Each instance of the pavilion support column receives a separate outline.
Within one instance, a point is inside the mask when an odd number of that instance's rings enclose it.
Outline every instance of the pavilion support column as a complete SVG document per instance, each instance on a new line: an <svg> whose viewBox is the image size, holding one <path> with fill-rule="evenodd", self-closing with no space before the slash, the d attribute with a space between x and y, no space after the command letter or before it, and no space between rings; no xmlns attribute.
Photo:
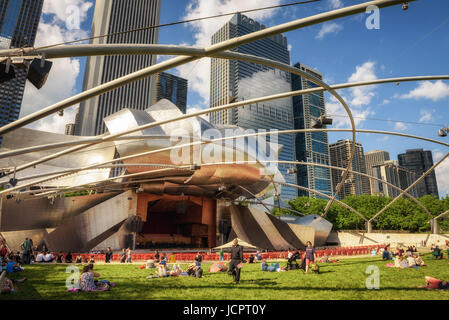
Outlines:
<svg viewBox="0 0 449 320"><path fill-rule="evenodd" d="M439 234L440 230L439 232L439 225L437 219L433 218L431 221L431 230L432 234Z"/></svg>
<svg viewBox="0 0 449 320"><path fill-rule="evenodd" d="M215 199L205 198L203 198L202 215L202 224L206 224L208 227L208 246L211 248L216 246L216 207L217 207Z"/></svg>
<svg viewBox="0 0 449 320"><path fill-rule="evenodd" d="M372 225L371 221L366 221L366 232L368 233L372 233Z"/></svg>

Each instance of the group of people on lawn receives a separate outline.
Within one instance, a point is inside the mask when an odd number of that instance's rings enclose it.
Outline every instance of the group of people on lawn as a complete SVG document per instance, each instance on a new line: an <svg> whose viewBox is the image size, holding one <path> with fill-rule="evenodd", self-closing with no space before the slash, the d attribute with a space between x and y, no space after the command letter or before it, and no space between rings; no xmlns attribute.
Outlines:
<svg viewBox="0 0 449 320"><path fill-rule="evenodd" d="M264 271L286 271L294 269L294 265L298 266L295 260L301 260L301 266L306 274L311 266L314 271L317 261L314 247L309 240L303 256L298 250L288 252L286 268L280 267L279 264L269 266L258 251L255 255L251 254L247 261L243 257L243 247L238 244L239 240L235 239L232 246L228 273L232 275L235 283L239 283L243 263L253 263L257 260L262 262L260 267ZM77 290L84 291L106 291L115 285L106 280L98 280L100 274L93 271L95 260L93 254L89 260L78 255L74 260L70 252L65 255L61 253L56 256L44 248L35 258L35 262L55 262L62 263L64 258L65 263L89 263L83 267L83 271L80 277ZM1 294L18 291L16 284L26 281L26 278L16 280L7 278L7 273L19 272L23 271L21 264L29 264L33 257L32 240L27 238L22 245L23 250L28 253L21 255L8 252L5 243L0 243L0 260L2 267L0 282ZM202 264L203 258L199 252L194 261L184 271L180 264L173 263L170 269L167 255L156 251L154 258L147 261L146 268L156 268L155 274L146 278L157 278L191 276L201 278L203 274ZM399 246L394 253L389 244L375 253L382 255L383 260L394 259L394 267L403 268L425 266L424 261L413 245L404 250ZM449 289L449 283L430 277L425 277L426 283L422 288L433 289ZM122 263L131 263L131 249L123 249L120 261ZM438 260L444 256L439 246L432 246L432 253ZM112 251L109 247L105 255L105 263L111 263ZM321 258L321 263L334 262L329 260L328 255ZM219 256L219 261L224 261L224 252L220 249Z"/></svg>

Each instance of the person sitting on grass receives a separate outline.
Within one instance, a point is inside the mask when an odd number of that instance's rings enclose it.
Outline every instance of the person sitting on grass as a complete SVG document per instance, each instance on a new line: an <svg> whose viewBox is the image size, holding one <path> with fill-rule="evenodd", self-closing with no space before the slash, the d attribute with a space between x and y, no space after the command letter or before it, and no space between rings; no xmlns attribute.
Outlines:
<svg viewBox="0 0 449 320"><path fill-rule="evenodd" d="M173 270L169 272L170 276L176 276L174 277L184 276L188 276L188 273L183 271L183 270L179 263L178 265L173 265Z"/></svg>
<svg viewBox="0 0 449 320"><path fill-rule="evenodd" d="M395 256L394 259L394 267L396 268L400 268L401 266L401 257L397 256Z"/></svg>
<svg viewBox="0 0 449 320"><path fill-rule="evenodd" d="M409 265L406 259L402 256L399 257L400 261L400 268L408 268L409 266Z"/></svg>
<svg viewBox="0 0 449 320"><path fill-rule="evenodd" d="M59 263L63 263L63 255L62 250L57 256L56 262Z"/></svg>
<svg viewBox="0 0 449 320"><path fill-rule="evenodd" d="M324 255L320 260L321 263L330 263L329 257L327 253L324 254Z"/></svg>
<svg viewBox="0 0 449 320"><path fill-rule="evenodd" d="M161 277L167 277L169 276L167 267L166 262L164 259L162 259L158 266L158 268L157 272L160 278Z"/></svg>
<svg viewBox="0 0 449 320"><path fill-rule="evenodd" d="M272 272L273 272L277 271L280 267L279 263L277 261L276 264L271 263L271 264L272 265L268 266L267 271Z"/></svg>
<svg viewBox="0 0 449 320"><path fill-rule="evenodd" d="M257 261L262 261L262 257L259 251L256 252L256 257Z"/></svg>
<svg viewBox="0 0 449 320"><path fill-rule="evenodd" d="M96 284L94 279L100 277L100 274L97 273L93 271L89 265L87 265L83 267L83 272L80 277L79 283L80 287L80 290L85 292L96 291L105 291L109 290L109 286L107 283L103 282L97 282L97 284Z"/></svg>
<svg viewBox="0 0 449 320"><path fill-rule="evenodd" d="M186 271L189 276L194 276L198 278L201 278L203 273L203 268L202 270L201 264L197 258L195 258L195 262L193 264L189 265Z"/></svg>
<svg viewBox="0 0 449 320"><path fill-rule="evenodd" d="M264 259L261 264L261 270L263 271L267 271L268 265L265 259Z"/></svg>
<svg viewBox="0 0 449 320"><path fill-rule="evenodd" d="M78 263L76 264L82 263L82 259L81 255L78 255L76 258L75 262Z"/></svg>
<svg viewBox="0 0 449 320"><path fill-rule="evenodd" d="M52 253L48 252L48 253L44 255L44 262L49 263L53 262L55 258L55 257Z"/></svg>
<svg viewBox="0 0 449 320"><path fill-rule="evenodd" d="M435 289L442 290L449 290L449 282L440 280L429 276L425 276L426 285L422 286L418 286L418 288L425 288L429 290Z"/></svg>
<svg viewBox="0 0 449 320"><path fill-rule="evenodd" d="M0 286L1 294L12 293L18 291L18 287L15 286L16 283L22 283L28 279L26 278L25 278L18 280L12 279L12 280L6 277L6 271L3 271L0 276Z"/></svg>
<svg viewBox="0 0 449 320"><path fill-rule="evenodd" d="M436 246L433 251L432 254L436 259L442 259L443 257L443 253L442 253L440 248L437 246Z"/></svg>
<svg viewBox="0 0 449 320"><path fill-rule="evenodd" d="M414 257L412 256L407 256L407 262L409 267L415 267L416 265L416 261Z"/></svg>
<svg viewBox="0 0 449 320"><path fill-rule="evenodd" d="M90 264L94 264L95 263L95 259L94 255L91 255L91 256L88 263Z"/></svg>
<svg viewBox="0 0 449 320"><path fill-rule="evenodd" d="M68 252L66 256L65 257L65 262L68 263L72 263L73 258L71 252Z"/></svg>
<svg viewBox="0 0 449 320"><path fill-rule="evenodd" d="M248 262L246 263L253 264L255 259L255 258L253 254L252 253L248 259Z"/></svg>
<svg viewBox="0 0 449 320"><path fill-rule="evenodd" d="M383 253L382 254L382 260L390 260L392 258L391 255L390 250L389 252L390 247L388 246L387 245L384 249Z"/></svg>
<svg viewBox="0 0 449 320"><path fill-rule="evenodd" d="M414 256L415 260L415 264L418 266L425 266L425 263L422 258L419 254L419 253L415 255Z"/></svg>
<svg viewBox="0 0 449 320"><path fill-rule="evenodd" d="M24 270L19 263L17 263L14 261L8 261L4 269L7 273L9 273L20 272Z"/></svg>
<svg viewBox="0 0 449 320"><path fill-rule="evenodd" d="M412 255L412 248L411 247L407 247L406 254L407 257L411 257Z"/></svg>

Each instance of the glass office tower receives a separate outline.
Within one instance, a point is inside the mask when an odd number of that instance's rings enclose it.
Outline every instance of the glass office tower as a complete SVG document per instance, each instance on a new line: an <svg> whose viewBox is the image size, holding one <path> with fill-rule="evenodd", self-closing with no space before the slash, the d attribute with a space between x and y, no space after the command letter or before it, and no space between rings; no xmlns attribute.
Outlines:
<svg viewBox="0 0 449 320"><path fill-rule="evenodd" d="M157 103L160 99L165 99L169 100L174 104L180 109L182 113L186 114L187 104L188 80L165 72L161 72L156 75L155 84L156 82L152 96L153 96L153 104Z"/></svg>
<svg viewBox="0 0 449 320"><path fill-rule="evenodd" d="M218 59L213 58L211 62L211 92L210 107L212 108L233 102L284 92L291 91L291 78L289 73L264 66L241 61ZM226 111L215 112L210 115L212 124L235 125L244 129L288 130L293 128L292 107L292 98L288 98L249 105ZM289 64L290 56L287 47L287 39L282 35L277 35L240 46L233 51L267 58ZM266 28L262 24L241 14L237 14L212 36L212 44L248 34ZM294 161L294 147L292 135L279 135L277 142L283 146L279 156L279 160ZM280 199L284 202L296 198L297 194L296 188L282 186ZM296 175L287 173L288 168L292 165L279 164L279 169L288 183L296 184Z"/></svg>
<svg viewBox="0 0 449 320"><path fill-rule="evenodd" d="M398 154L398 159L399 165L407 169L416 173L419 178L421 176L432 167L434 163L431 151L426 151L422 149L410 149L402 154ZM425 177L423 181L416 186L417 190L418 197L421 197L425 195L431 195L438 198L439 196L437 182L436 178L435 171L433 171Z"/></svg>
<svg viewBox="0 0 449 320"><path fill-rule="evenodd" d="M297 161L330 165L328 140L328 136L327 132L305 132L305 133L295 133L295 156ZM293 105L294 129L307 129L312 128L312 121L325 113L324 92L318 92L293 97ZM328 195L332 195L331 172L329 168L300 165L297 169L297 177L298 185L313 189ZM293 91L319 87L316 84L300 76L292 74L292 89ZM295 67L311 75L321 81L323 75L301 63L296 63ZM298 196L320 197L313 193L300 190L298 190Z"/></svg>
<svg viewBox="0 0 449 320"><path fill-rule="evenodd" d="M41 15L43 3L43 0L0 0L0 49L18 48L25 47L32 47L34 44ZM0 127L18 119L20 112L27 75L27 70L19 68L15 68L16 78L0 84ZM0 136L0 145L2 140Z"/></svg>

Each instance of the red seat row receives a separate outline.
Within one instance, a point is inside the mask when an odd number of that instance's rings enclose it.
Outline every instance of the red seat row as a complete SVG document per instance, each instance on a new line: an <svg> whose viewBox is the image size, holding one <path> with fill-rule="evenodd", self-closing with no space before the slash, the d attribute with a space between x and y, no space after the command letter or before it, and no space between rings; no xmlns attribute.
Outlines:
<svg viewBox="0 0 449 320"><path fill-rule="evenodd" d="M330 256L343 255L355 255L370 254L373 249L379 249L385 246L384 244L378 244L378 245L343 247L336 247L316 250L316 255L320 257L326 254ZM288 255L288 251L281 251L279 252L265 252L261 253L262 259L286 259ZM174 253L175 255L176 261L193 261L197 255L197 253ZM132 261L145 261L154 258L154 253L139 253L135 254L132 254ZM72 255L74 260L80 254L84 260L85 257L89 260L92 255L96 261L104 261L106 255L102 254L81 254L73 253ZM219 257L218 253L207 254L205 253L201 253L204 261L217 261ZM113 254L112 261L119 261L121 256L120 254ZM257 253L253 252L251 253L245 253L243 258L247 259L251 254L255 255ZM230 259L230 254L225 252L224 257L225 261ZM171 254L168 254L168 258L170 259ZM304 253L301 250L300 253Z"/></svg>

